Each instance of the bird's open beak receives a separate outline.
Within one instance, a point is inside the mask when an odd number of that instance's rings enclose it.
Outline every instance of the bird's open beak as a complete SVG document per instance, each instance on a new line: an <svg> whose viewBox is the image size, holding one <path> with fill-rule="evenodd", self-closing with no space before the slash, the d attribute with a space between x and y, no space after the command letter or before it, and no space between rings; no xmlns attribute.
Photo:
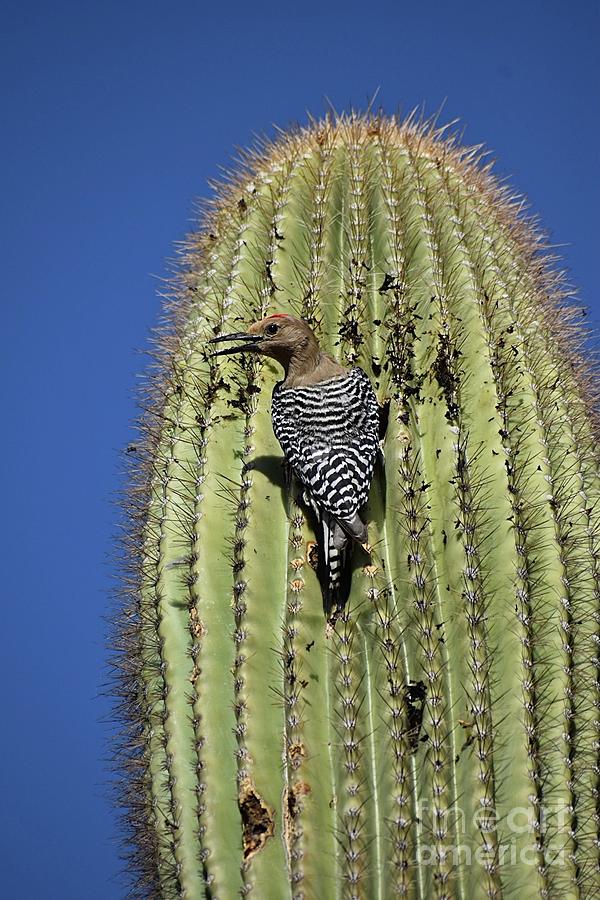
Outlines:
<svg viewBox="0 0 600 900"><path fill-rule="evenodd" d="M216 337L209 340L208 343L215 343L227 341L242 341L241 345L227 348L218 351L211 354L211 357L249 351L259 351L259 343L262 339L261 335L242 333L234 333Z"/></svg>

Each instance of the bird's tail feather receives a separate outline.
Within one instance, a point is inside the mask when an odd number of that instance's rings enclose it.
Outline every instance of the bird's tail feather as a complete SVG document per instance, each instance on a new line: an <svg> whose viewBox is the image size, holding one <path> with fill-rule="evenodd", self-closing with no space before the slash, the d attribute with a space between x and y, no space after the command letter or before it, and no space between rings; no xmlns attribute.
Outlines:
<svg viewBox="0 0 600 900"><path fill-rule="evenodd" d="M336 519L326 512L322 511L319 521L321 532L319 559L317 573L321 586L326 617L330 619L335 613L343 608L349 596L350 584L350 566L351 546L349 537Z"/></svg>

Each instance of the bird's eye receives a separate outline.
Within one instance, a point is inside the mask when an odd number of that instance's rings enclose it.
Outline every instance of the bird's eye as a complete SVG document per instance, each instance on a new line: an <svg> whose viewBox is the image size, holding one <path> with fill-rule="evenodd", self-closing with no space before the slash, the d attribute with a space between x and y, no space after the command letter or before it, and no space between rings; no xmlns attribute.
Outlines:
<svg viewBox="0 0 600 900"><path fill-rule="evenodd" d="M274 335L278 332L279 328L278 324L273 323L269 323L265 328L265 334L270 335Z"/></svg>

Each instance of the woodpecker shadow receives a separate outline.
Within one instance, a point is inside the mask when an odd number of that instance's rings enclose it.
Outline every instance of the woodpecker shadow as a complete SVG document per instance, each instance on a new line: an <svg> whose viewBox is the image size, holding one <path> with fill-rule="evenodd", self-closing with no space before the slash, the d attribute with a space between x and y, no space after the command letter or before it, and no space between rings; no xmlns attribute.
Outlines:
<svg viewBox="0 0 600 900"><path fill-rule="evenodd" d="M387 488L385 466L382 453L377 459L367 507L367 513L370 520L375 522L380 533L385 516Z"/></svg>
<svg viewBox="0 0 600 900"><path fill-rule="evenodd" d="M280 490L282 502L286 505L287 501L287 481L284 469L284 462L282 456L270 455L263 455L255 458L252 463L252 470L257 471L264 475L272 484Z"/></svg>

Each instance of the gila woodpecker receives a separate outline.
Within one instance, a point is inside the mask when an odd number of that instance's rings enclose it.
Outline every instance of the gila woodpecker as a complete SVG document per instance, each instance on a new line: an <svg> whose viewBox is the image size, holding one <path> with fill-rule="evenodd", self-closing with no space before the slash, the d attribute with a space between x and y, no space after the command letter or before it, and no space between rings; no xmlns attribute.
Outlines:
<svg viewBox="0 0 600 900"><path fill-rule="evenodd" d="M246 333L236 333L214 338L211 342L238 341L238 345L216 352L214 356L248 351L271 357L282 365L286 377L276 384L272 396L272 425L287 463L302 486L304 502L312 508L318 521L319 547L317 572L322 590L326 615L331 620L347 600L350 578L350 538L362 544L367 544L367 527L359 515L359 510L367 501L379 444L379 419L378 404L367 374L359 367L345 368L321 350L314 334L306 323L289 315L274 314L251 325Z"/></svg>

